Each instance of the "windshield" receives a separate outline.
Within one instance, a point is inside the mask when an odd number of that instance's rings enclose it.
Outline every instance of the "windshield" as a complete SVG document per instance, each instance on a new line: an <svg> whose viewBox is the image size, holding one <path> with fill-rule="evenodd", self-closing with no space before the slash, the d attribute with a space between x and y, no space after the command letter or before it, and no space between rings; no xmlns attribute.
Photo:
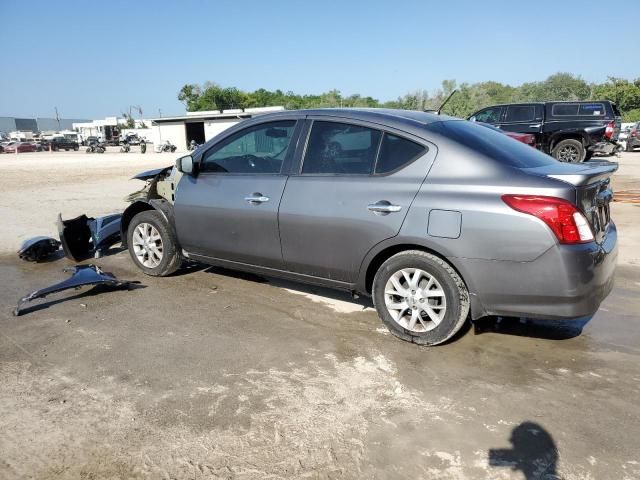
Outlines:
<svg viewBox="0 0 640 480"><path fill-rule="evenodd" d="M532 168L556 164L557 160L531 147L511 138L501 131L492 129L463 120L453 120L430 125L428 128L470 149L493 159L503 164L521 168Z"/></svg>

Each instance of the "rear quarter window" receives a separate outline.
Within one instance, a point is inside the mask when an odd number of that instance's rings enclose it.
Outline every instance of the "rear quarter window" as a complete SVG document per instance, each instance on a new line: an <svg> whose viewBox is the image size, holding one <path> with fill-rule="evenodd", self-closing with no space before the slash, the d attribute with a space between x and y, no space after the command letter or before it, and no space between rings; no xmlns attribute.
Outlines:
<svg viewBox="0 0 640 480"><path fill-rule="evenodd" d="M553 116L574 116L578 115L578 104L553 104L552 107L552 112L551 112Z"/></svg>
<svg viewBox="0 0 640 480"><path fill-rule="evenodd" d="M606 112L604 104L600 103L590 103L586 104L579 104L578 115L585 116L604 116Z"/></svg>
<svg viewBox="0 0 640 480"><path fill-rule="evenodd" d="M505 134L468 121L459 121L453 120L440 123L427 127L455 142L477 153L490 158L502 164L518 168L532 168L556 164L558 163L554 158L516 140L512 139Z"/></svg>
<svg viewBox="0 0 640 480"><path fill-rule="evenodd" d="M392 134L385 133L382 142L375 169L375 174L386 174L397 170L407 165L427 151L427 148L414 142Z"/></svg>

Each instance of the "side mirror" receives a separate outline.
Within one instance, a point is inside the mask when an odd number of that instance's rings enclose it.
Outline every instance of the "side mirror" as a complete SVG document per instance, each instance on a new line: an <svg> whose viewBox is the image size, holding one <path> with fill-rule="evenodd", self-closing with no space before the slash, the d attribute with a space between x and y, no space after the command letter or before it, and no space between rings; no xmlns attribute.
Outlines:
<svg viewBox="0 0 640 480"><path fill-rule="evenodd" d="M477 120L475 116L471 116L469 119L469 121L474 122L478 121Z"/></svg>
<svg viewBox="0 0 640 480"><path fill-rule="evenodd" d="M182 173L190 175L194 174L195 167L193 159L191 155L188 155L177 159L176 164L177 169Z"/></svg>

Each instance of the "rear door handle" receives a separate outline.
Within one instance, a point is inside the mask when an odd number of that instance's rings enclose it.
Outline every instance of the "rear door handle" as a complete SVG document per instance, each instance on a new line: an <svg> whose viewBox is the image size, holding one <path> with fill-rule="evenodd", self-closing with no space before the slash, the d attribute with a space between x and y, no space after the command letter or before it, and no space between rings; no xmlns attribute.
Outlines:
<svg viewBox="0 0 640 480"><path fill-rule="evenodd" d="M399 205L394 205L389 202L384 200L371 204L369 204L367 208L376 214L383 215L387 215L387 214L401 211L402 207Z"/></svg>
<svg viewBox="0 0 640 480"><path fill-rule="evenodd" d="M261 194L262 193L255 192L249 196L245 197L245 201L246 201L254 205L262 204L263 203L267 202L271 199L270 198Z"/></svg>

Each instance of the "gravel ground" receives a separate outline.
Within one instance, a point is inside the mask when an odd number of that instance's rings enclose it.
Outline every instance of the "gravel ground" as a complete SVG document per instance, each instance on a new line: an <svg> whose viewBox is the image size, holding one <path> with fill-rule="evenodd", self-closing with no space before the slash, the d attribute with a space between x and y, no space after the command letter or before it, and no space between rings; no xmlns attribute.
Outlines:
<svg viewBox="0 0 640 480"><path fill-rule="evenodd" d="M193 268L166 279L145 277L133 265L125 251L100 259L99 264L120 278L140 281L144 288L128 291L81 290L50 297L17 318L10 315L16 299L33 289L62 279L66 259L39 264L20 262L13 253L22 238L37 234L55 234L55 216L98 215L122 209L122 198L140 184L126 179L139 171L171 164L175 156L164 154L51 154L0 155L2 195L0 209L6 228L1 231L0 282L0 479L77 479L164 478L169 479L355 478L460 479L640 479L640 347L640 270L638 205L615 202L612 214L620 229L620 262L616 287L594 317L568 322L553 322L486 319L443 347L428 349L398 341L385 330L366 298L356 303L341 293L212 268ZM613 184L617 190L639 188L640 152L622 156Z"/></svg>

